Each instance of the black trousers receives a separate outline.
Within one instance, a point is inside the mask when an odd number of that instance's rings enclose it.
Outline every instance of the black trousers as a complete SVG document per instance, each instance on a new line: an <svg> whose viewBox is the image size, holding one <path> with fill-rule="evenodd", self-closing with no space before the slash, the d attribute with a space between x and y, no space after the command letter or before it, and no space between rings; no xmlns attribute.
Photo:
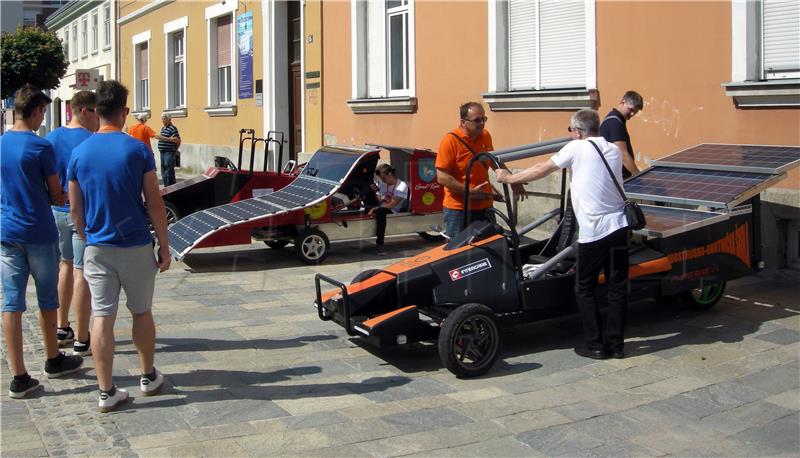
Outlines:
<svg viewBox="0 0 800 458"><path fill-rule="evenodd" d="M576 299L583 324L586 345L589 349L598 350L605 347L613 351L621 351L623 347L626 322L628 295L628 228L622 228L599 240L588 243L579 243L577 252L576 282L575 287ZM598 276L601 271L604 273L607 290L607 314L604 321L601 315L596 295Z"/></svg>
<svg viewBox="0 0 800 458"><path fill-rule="evenodd" d="M391 209L383 207L376 208L374 213L376 221L376 233L377 237L376 242L377 245L383 245L386 228L387 220L387 215L392 213Z"/></svg>

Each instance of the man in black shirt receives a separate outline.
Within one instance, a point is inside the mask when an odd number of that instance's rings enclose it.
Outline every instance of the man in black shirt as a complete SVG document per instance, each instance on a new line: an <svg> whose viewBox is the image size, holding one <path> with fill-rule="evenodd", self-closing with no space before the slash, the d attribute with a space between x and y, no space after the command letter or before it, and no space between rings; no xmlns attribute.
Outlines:
<svg viewBox="0 0 800 458"><path fill-rule="evenodd" d="M626 122L643 109L643 100L641 95L634 91L627 91L623 96L618 107L611 110L603 120L600 126L600 133L607 141L615 144L623 152L623 179L638 174L639 170L635 162L634 153L629 134L626 126Z"/></svg>
<svg viewBox="0 0 800 458"><path fill-rule="evenodd" d="M176 162L176 158L180 144L180 136L177 127L172 123L170 114L164 113L162 117L163 126L159 134L165 139L159 139L158 146L161 158L161 172L163 184L165 187L176 183L175 172ZM166 141L175 136L176 141Z"/></svg>

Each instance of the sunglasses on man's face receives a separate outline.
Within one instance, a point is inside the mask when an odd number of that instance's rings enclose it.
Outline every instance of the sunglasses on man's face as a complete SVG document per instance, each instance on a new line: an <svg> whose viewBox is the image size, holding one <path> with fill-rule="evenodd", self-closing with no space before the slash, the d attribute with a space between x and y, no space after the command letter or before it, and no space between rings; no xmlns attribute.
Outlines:
<svg viewBox="0 0 800 458"><path fill-rule="evenodd" d="M465 118L464 121L468 121L473 123L476 124L485 124L488 119L488 117L484 116L473 119L471 119Z"/></svg>
<svg viewBox="0 0 800 458"><path fill-rule="evenodd" d="M582 131L584 130L576 127L571 127L571 126L567 129L569 133L575 132Z"/></svg>

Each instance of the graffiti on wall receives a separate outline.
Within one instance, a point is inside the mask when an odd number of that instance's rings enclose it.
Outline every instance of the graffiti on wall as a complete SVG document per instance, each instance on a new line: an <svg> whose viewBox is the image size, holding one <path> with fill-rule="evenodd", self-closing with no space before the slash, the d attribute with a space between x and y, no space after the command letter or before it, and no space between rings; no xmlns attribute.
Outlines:
<svg viewBox="0 0 800 458"><path fill-rule="evenodd" d="M694 107L688 110L684 109L683 111L677 106L665 99L661 100L654 97L651 97L645 100L643 110L639 116L644 123L652 124L662 131L664 135L670 137L679 138L681 126L687 122L695 112L704 111L702 106Z"/></svg>

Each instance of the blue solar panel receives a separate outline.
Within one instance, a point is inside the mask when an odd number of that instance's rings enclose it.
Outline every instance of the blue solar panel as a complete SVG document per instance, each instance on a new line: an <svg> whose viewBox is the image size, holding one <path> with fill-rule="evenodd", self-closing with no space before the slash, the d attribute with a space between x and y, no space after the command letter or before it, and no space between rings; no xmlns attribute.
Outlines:
<svg viewBox="0 0 800 458"><path fill-rule="evenodd" d="M625 182L624 187L628 197L636 199L649 200L716 207L721 208L740 202L742 196L755 189L764 183L776 178L776 175L725 171L704 170L670 167L654 167Z"/></svg>
<svg viewBox="0 0 800 458"><path fill-rule="evenodd" d="M775 174L783 172L800 164L800 146L742 145L709 144L701 144L655 161L654 166L664 166L705 169Z"/></svg>

